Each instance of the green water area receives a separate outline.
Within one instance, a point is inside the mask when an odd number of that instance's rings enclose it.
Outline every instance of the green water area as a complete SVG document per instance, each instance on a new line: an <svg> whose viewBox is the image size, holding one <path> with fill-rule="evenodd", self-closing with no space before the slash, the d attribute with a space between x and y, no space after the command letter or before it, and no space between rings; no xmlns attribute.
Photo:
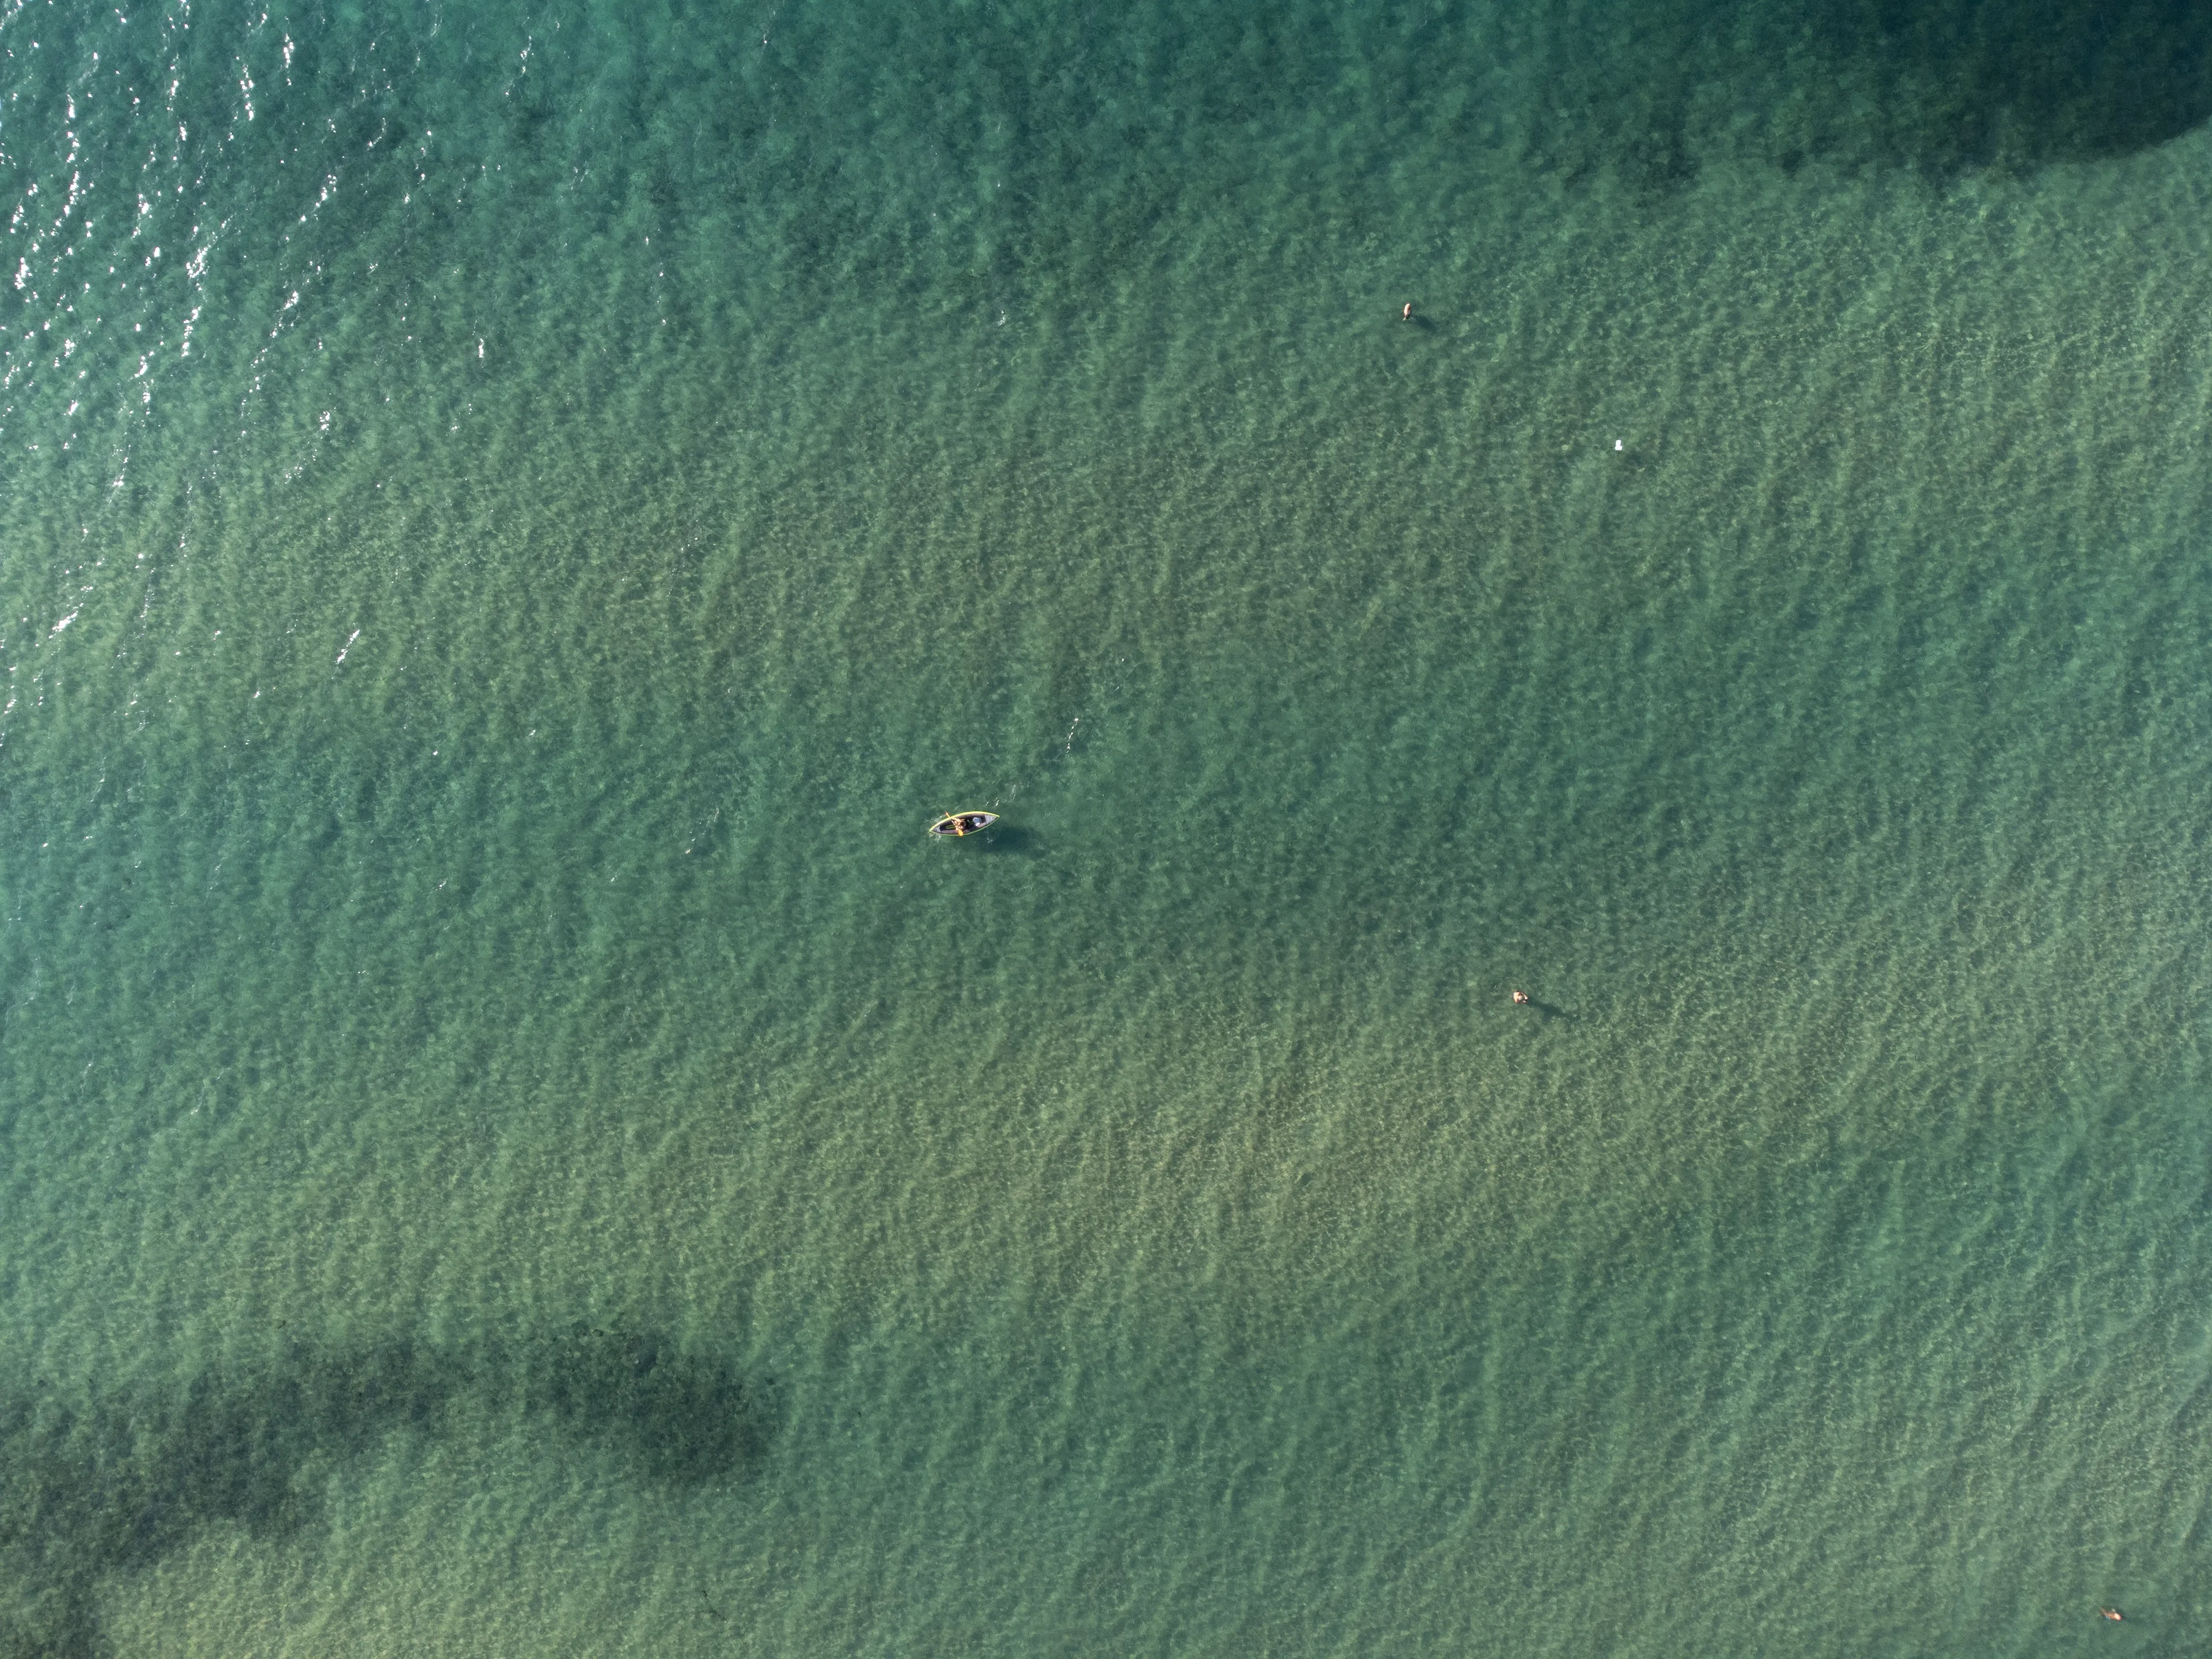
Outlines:
<svg viewBox="0 0 2212 1659"><path fill-rule="evenodd" d="M1610 1659L2185 1654L2212 1629L2212 22L2184 3L1393 0L1285 5L655 0L0 0L0 1656L1604 1656Z"/></svg>

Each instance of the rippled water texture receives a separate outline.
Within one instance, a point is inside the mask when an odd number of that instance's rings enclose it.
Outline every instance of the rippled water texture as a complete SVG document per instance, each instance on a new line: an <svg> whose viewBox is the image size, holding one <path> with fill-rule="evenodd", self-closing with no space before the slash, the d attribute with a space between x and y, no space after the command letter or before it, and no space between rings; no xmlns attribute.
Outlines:
<svg viewBox="0 0 2212 1659"><path fill-rule="evenodd" d="M0 1655L1083 1654L2037 1655L2185 1651L2212 1611L2207 830L2212 830L2210 32L2196 6L1451 7L403 5L87 7L0 3ZM938 843L922 826L964 808L1002 815L986 837Z"/></svg>

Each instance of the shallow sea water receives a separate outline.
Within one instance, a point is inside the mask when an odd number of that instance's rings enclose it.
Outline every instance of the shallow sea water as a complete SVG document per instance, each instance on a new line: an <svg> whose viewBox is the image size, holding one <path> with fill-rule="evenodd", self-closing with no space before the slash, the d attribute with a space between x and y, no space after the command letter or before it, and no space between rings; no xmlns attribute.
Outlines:
<svg viewBox="0 0 2212 1659"><path fill-rule="evenodd" d="M0 293L0 1654L2031 1654L2185 1651L2212 1608L2208 832L2212 832L2212 247L2202 30L2186 9L2109 7L2002 42L1938 9L1889 33L1610 5L1348 9L486 5L0 7L0 146L16 285ZM976 805L1005 814L980 844L930 843L930 817Z"/></svg>

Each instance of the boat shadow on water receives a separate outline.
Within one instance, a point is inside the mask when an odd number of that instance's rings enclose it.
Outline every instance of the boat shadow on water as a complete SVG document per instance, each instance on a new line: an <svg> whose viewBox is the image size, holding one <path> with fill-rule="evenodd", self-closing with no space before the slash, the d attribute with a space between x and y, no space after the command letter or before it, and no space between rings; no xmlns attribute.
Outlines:
<svg viewBox="0 0 2212 1659"><path fill-rule="evenodd" d="M1049 844L1038 831L1020 825L1009 825L1000 823L973 838L978 852L996 855L1008 855L1040 860L1049 855Z"/></svg>

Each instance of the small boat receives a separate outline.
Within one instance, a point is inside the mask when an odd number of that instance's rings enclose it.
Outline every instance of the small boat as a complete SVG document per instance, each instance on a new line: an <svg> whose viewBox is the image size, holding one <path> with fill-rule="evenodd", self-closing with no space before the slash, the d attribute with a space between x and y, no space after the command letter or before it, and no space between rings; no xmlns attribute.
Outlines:
<svg viewBox="0 0 2212 1659"><path fill-rule="evenodd" d="M962 836L978 833L997 822L998 815L981 811L966 811L945 815L928 826L928 832L933 836Z"/></svg>

